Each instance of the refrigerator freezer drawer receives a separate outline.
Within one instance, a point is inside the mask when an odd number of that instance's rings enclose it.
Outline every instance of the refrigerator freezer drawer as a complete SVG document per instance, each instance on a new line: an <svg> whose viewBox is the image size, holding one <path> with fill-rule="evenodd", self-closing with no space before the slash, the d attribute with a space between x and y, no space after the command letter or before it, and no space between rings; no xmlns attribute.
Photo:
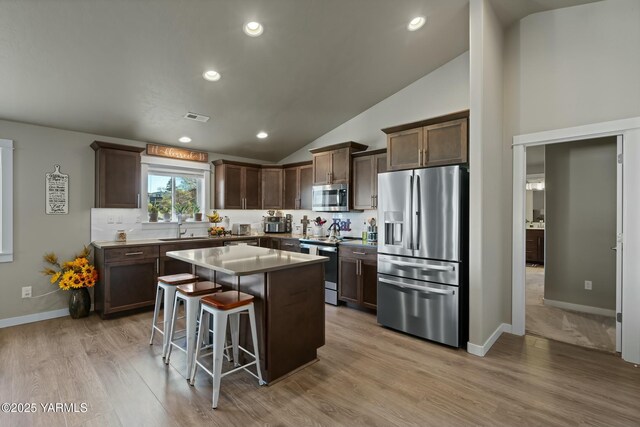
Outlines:
<svg viewBox="0 0 640 427"><path fill-rule="evenodd" d="M378 273L385 274L406 278L452 285L458 285L460 276L460 263L414 258L390 255L378 254Z"/></svg>
<svg viewBox="0 0 640 427"><path fill-rule="evenodd" d="M384 326L451 346L459 347L459 290L457 286L451 286L400 278L379 274L378 278L377 313L377 321Z"/></svg>

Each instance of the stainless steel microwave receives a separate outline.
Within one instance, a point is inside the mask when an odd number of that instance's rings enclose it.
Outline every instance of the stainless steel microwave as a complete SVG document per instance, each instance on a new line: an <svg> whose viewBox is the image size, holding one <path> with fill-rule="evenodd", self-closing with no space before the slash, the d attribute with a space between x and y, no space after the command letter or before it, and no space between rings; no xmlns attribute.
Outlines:
<svg viewBox="0 0 640 427"><path fill-rule="evenodd" d="M329 185L319 185L313 186L312 193L312 211L331 212L336 212L349 211L349 191L348 184L331 184Z"/></svg>

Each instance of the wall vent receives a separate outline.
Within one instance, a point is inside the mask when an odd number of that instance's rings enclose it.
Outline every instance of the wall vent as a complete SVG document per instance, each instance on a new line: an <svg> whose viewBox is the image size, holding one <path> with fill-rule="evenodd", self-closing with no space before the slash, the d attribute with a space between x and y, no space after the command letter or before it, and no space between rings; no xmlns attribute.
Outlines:
<svg viewBox="0 0 640 427"><path fill-rule="evenodd" d="M207 116L191 112L189 112L183 116L186 119L192 120L200 122L207 122L210 118L211 117Z"/></svg>

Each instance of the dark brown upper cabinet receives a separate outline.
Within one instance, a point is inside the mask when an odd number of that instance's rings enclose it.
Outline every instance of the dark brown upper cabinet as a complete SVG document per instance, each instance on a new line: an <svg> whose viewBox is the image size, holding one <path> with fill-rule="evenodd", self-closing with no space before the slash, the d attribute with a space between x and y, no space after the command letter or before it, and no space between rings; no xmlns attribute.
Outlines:
<svg viewBox="0 0 640 427"><path fill-rule="evenodd" d="M128 146L98 141L94 141L90 146L95 152L95 208L141 208L141 180L140 154L145 148Z"/></svg>
<svg viewBox="0 0 640 427"><path fill-rule="evenodd" d="M261 195L261 169L259 165L255 165L230 162L222 160L217 160L213 162L215 169L215 186L214 209L261 209L262 204Z"/></svg>
<svg viewBox="0 0 640 427"><path fill-rule="evenodd" d="M386 149L369 152L363 152L354 154L352 158L353 178L353 209L373 209L377 208L377 198L378 194L377 181L377 177L378 173L386 172L387 166L387 158Z"/></svg>
<svg viewBox="0 0 640 427"><path fill-rule="evenodd" d="M339 184L349 184L351 176L351 155L352 153L366 150L368 146L352 142L343 143L324 147L310 150L313 155L313 185Z"/></svg>
<svg viewBox="0 0 640 427"><path fill-rule="evenodd" d="M262 209L282 209L284 205L283 178L284 171L281 167L277 168L263 167L261 179L262 183Z"/></svg>
<svg viewBox="0 0 640 427"><path fill-rule="evenodd" d="M313 166L312 162L305 162L292 165L286 165L283 172L284 176L283 180L284 186L284 209L311 209L312 199L313 173Z"/></svg>
<svg viewBox="0 0 640 427"><path fill-rule="evenodd" d="M398 170L466 163L468 162L468 110L418 122L382 129L387 135L387 170Z"/></svg>

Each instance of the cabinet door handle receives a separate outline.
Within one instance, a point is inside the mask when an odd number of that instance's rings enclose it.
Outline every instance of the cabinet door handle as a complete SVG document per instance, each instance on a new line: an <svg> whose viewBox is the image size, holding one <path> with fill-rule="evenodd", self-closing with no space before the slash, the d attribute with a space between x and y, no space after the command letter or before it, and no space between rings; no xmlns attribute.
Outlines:
<svg viewBox="0 0 640 427"><path fill-rule="evenodd" d="M145 252L142 251L138 251L140 252L135 252L125 253L125 256L130 256L141 255Z"/></svg>
<svg viewBox="0 0 640 427"><path fill-rule="evenodd" d="M366 252L358 252L354 251L353 254L360 255L366 255Z"/></svg>
<svg viewBox="0 0 640 427"><path fill-rule="evenodd" d="M419 155L418 164L422 165L422 150L423 149L419 148L418 153Z"/></svg>
<svg viewBox="0 0 640 427"><path fill-rule="evenodd" d="M137 195L137 208L141 208L141 196L139 192Z"/></svg>

